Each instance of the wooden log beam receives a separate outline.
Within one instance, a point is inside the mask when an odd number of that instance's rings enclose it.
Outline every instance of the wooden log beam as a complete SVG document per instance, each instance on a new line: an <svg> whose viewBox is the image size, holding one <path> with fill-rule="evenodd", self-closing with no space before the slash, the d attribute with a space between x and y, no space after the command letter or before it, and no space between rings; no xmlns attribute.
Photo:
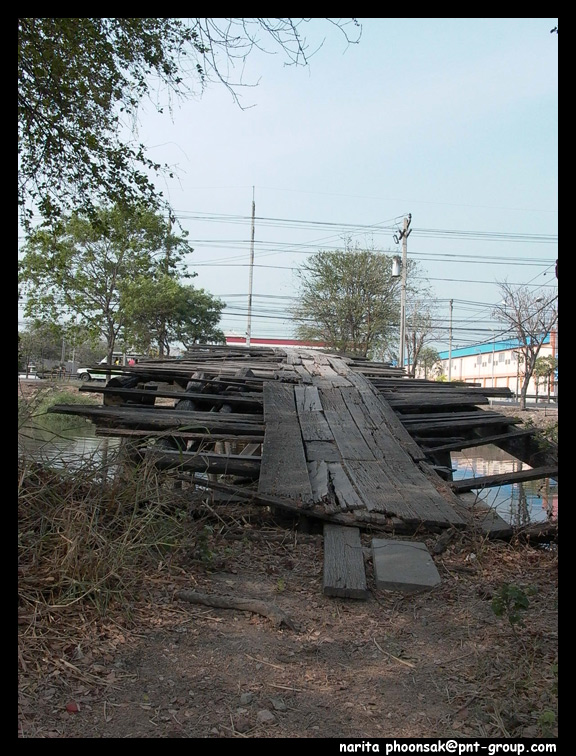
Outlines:
<svg viewBox="0 0 576 756"><path fill-rule="evenodd" d="M47 412L85 417L97 424L118 428L131 428L149 430L175 430L179 428L183 430L226 433L231 433L239 435L250 434L263 430L262 416L236 413L225 414L208 412L180 411L176 409L163 407L149 408L137 405L123 405L116 407L108 407L88 405L76 405L56 404L48 408Z"/></svg>
<svg viewBox="0 0 576 756"><path fill-rule="evenodd" d="M442 396L439 392L422 394L414 392L408 393L403 393L399 395L395 393L388 395L386 399L396 412L412 408L451 407L459 407L468 405L472 406L489 404L489 399L484 395L472 395L471 393L453 394Z"/></svg>
<svg viewBox="0 0 576 756"><path fill-rule="evenodd" d="M158 390L158 387L148 388L114 387L109 382L105 387L98 386L83 385L77 390L88 393L100 393L105 397L109 395L121 397L127 400L133 399L140 401L141 399L166 398L177 400L190 399L201 404L214 405L225 402L238 407L251 408L247 411L261 411L262 403L262 394L251 396L244 394L232 394L228 392L213 394L201 392Z"/></svg>
<svg viewBox="0 0 576 756"><path fill-rule="evenodd" d="M518 419L505 417L500 415L492 416L475 415L466 419L458 419L448 414L444 420L417 420L409 419L409 416L401 417L402 422L411 434L421 434L427 432L437 433L443 430L453 431L463 429L471 429L483 426L493 425L508 426L521 423L522 421Z"/></svg>
<svg viewBox="0 0 576 756"><path fill-rule="evenodd" d="M261 457L239 455L228 455L205 452L192 452L164 450L160 453L152 449L147 449L143 454L144 458L152 463L159 469L175 469L210 474L235 475L253 479L257 479L260 474Z"/></svg>
<svg viewBox="0 0 576 756"><path fill-rule="evenodd" d="M457 493L516 483L547 478L552 478L557 479L558 473L558 466L548 466L508 473L457 480L446 483Z"/></svg>
<svg viewBox="0 0 576 756"><path fill-rule="evenodd" d="M167 431L143 430L128 428L113 428L98 426L95 429L95 436L139 439L156 438L177 438L185 440L204 440L208 443L213 443L217 441L261 444L263 440L264 434L263 429L260 434L246 434L198 432L191 432L174 429Z"/></svg>
<svg viewBox="0 0 576 756"><path fill-rule="evenodd" d="M459 438L449 439L433 438L429 439L424 437L421 442L428 446L427 453L458 451L462 449L491 444L499 445L500 442L519 438L525 438L534 434L534 430L511 430L504 434L480 436L475 436L467 439ZM444 441L442 443L433 444L438 441Z"/></svg>

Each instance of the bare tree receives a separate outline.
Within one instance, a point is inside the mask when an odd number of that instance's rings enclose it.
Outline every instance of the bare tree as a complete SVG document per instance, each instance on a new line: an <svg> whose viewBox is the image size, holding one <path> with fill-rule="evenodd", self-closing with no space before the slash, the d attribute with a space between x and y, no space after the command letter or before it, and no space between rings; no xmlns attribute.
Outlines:
<svg viewBox="0 0 576 756"><path fill-rule="evenodd" d="M438 330L434 325L434 307L429 290L422 290L411 301L408 305L406 323L406 345L410 376L414 377L420 361L423 349L430 343L438 339Z"/></svg>
<svg viewBox="0 0 576 756"><path fill-rule="evenodd" d="M502 301L493 311L493 315L498 321L508 325L508 332L515 335L518 341L519 360L523 366L523 380L520 395L520 409L526 409L526 396L529 383L534 373L536 362L543 344L547 338L556 327L558 320L557 295L549 296L542 296L539 292L535 293L526 286L515 287L505 282L499 284L502 297Z"/></svg>

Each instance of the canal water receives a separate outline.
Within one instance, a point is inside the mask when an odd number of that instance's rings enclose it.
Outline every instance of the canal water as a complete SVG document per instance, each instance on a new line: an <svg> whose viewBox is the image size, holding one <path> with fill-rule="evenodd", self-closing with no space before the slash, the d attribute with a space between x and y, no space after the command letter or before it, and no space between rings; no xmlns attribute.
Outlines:
<svg viewBox="0 0 576 756"><path fill-rule="evenodd" d="M111 456L111 452L118 449L120 444L119 439L95 436L95 427L89 424L56 430L34 425L21 428L18 435L19 455L56 469L78 469L89 466L101 467L107 463Z"/></svg>
<svg viewBox="0 0 576 756"><path fill-rule="evenodd" d="M53 431L46 428L34 427L21 429L19 436L19 454L54 468L74 469L93 464L96 468L113 462L120 445L120 439L96 436L93 424L87 424L63 430ZM558 485L556 480L546 479L508 485L476 491L480 498L506 521L515 527L557 519L558 511ZM465 479L518 471L529 467L495 446L487 445L452 453L453 479Z"/></svg>
<svg viewBox="0 0 576 756"><path fill-rule="evenodd" d="M515 527L520 527L532 523L558 520L558 482L552 478L505 485L497 487L473 491L489 506L493 509L506 521ZM480 447L476 447L451 454L454 480L466 479L526 470L531 468L492 444Z"/></svg>

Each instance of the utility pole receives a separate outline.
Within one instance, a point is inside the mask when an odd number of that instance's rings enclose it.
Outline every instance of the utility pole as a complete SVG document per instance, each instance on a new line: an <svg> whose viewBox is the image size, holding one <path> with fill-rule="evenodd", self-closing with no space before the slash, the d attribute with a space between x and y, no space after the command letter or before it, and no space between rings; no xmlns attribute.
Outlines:
<svg viewBox="0 0 576 756"><path fill-rule="evenodd" d="M254 263L254 248L255 226L255 211L254 188L253 186L252 215L251 237L250 256L249 278L248 301L248 311L246 337L246 346L250 346L251 340L251 328L252 306L253 271Z"/></svg>
<svg viewBox="0 0 576 756"><path fill-rule="evenodd" d="M448 381L451 382L452 364L452 331L453 303L453 299L450 299L449 303L450 307L449 328L449 344L448 367Z"/></svg>
<svg viewBox="0 0 576 756"><path fill-rule="evenodd" d="M406 293L407 271L407 239L411 232L409 228L411 221L411 214L404 218L402 231L394 237L396 242L402 240L402 266L401 289L400 331L399 362L400 367L404 368L405 343L406 335Z"/></svg>
<svg viewBox="0 0 576 756"><path fill-rule="evenodd" d="M172 214L172 212L170 212L168 217L165 254L164 265L164 271L166 275L170 275L171 253L171 242L172 226L175 219ZM164 356L166 340L166 319L163 315L160 320L158 339L158 353L160 357ZM126 362L125 346L124 344L123 363L124 365Z"/></svg>
<svg viewBox="0 0 576 756"><path fill-rule="evenodd" d="M496 386L495 385L495 333L493 329L492 332L492 338L493 342L492 347L492 387Z"/></svg>

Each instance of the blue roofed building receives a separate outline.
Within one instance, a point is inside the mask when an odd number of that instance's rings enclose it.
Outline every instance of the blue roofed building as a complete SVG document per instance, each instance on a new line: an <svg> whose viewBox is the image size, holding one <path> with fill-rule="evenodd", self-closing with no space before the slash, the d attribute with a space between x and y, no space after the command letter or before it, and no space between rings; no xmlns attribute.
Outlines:
<svg viewBox="0 0 576 756"><path fill-rule="evenodd" d="M505 340L485 343L439 352L443 376L449 380L476 383L483 387L507 387L517 396L521 391L524 373L521 346L517 339L507 339ZM534 375L531 380L527 392L529 396L548 396L549 389L551 398L557 396L558 375L556 370L547 382L540 381L537 387ZM539 353L539 357L558 356L557 331L552 331L546 337Z"/></svg>

